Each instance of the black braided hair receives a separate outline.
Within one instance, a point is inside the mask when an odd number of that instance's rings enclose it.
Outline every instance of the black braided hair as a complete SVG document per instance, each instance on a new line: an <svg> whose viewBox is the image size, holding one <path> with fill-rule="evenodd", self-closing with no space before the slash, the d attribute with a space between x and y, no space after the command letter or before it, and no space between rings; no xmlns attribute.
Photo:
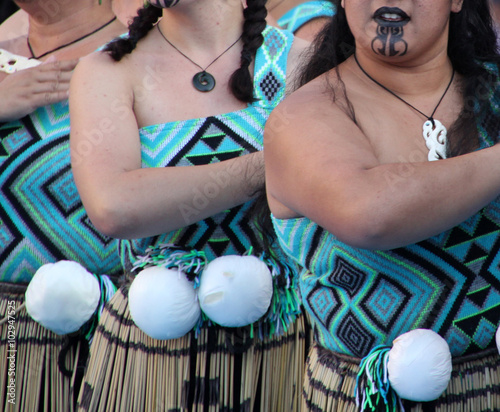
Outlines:
<svg viewBox="0 0 500 412"><path fill-rule="evenodd" d="M235 97L241 101L250 103L254 101L253 90L253 80L249 68L257 50L262 44L264 39L262 33L266 26L267 9L265 7L267 0L247 0L247 7L243 12L244 17L243 36L242 34L243 48L241 54L241 66L232 74L229 84L231 90Z"/></svg>
<svg viewBox="0 0 500 412"><path fill-rule="evenodd" d="M235 97L244 102L254 102L253 89L253 80L249 68L257 50L263 43L263 38L262 33L266 26L267 9L265 7L267 0L247 0L247 7L243 12L244 18L243 33L242 35L243 47L241 54L241 66L232 74L229 84L231 90ZM106 46L104 51L109 53L112 58L116 61L120 61L124 55L132 52L135 48L139 40L145 37L154 26L162 15L162 9L150 5L139 10L129 26L129 33L128 37L120 38L113 41Z"/></svg>
<svg viewBox="0 0 500 412"><path fill-rule="evenodd" d="M162 9L154 6L147 6L138 10L137 14L129 25L129 36L116 39L110 43L105 47L104 51L109 53L112 58L116 61L120 61L124 55L129 54L134 50L139 40L145 37L162 15Z"/></svg>

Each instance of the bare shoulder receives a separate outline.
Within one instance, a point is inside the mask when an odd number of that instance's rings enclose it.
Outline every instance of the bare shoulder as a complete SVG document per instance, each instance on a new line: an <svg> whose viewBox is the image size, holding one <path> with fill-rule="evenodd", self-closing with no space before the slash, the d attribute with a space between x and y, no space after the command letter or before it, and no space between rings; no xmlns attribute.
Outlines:
<svg viewBox="0 0 500 412"><path fill-rule="evenodd" d="M105 115L112 107L112 103L118 100L130 108L133 100L133 80L127 67L130 63L125 59L118 62L114 61L106 52L97 51L82 58L77 65L71 80L70 89L70 105L83 107L87 107L92 111L96 111L101 115Z"/></svg>
<svg viewBox="0 0 500 412"><path fill-rule="evenodd" d="M331 75L328 73L320 76L297 89L287 96L277 107L270 116L282 113L294 114L294 117L299 116L305 119L317 119L325 116L327 117L331 115L332 110L340 110L333 96L333 90L331 84Z"/></svg>
<svg viewBox="0 0 500 412"><path fill-rule="evenodd" d="M96 51L80 59L75 71L72 81L72 83L80 83L81 81L92 80L94 82L100 82L102 81L111 83L122 82L127 79L127 67L129 63L126 58L118 62L112 59L112 58L107 52L101 51Z"/></svg>

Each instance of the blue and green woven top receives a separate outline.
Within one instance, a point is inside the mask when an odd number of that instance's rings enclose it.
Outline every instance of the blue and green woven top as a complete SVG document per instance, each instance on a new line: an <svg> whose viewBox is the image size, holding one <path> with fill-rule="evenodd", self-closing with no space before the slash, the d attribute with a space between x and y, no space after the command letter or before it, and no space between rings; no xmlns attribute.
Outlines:
<svg viewBox="0 0 500 412"><path fill-rule="evenodd" d="M412 329L427 328L436 331L447 341L454 356L474 353L495 346L495 333L500 321L500 199L496 199L483 209L459 225L424 241L404 247L384 251L359 249L339 241L336 237L305 217L285 220L272 218L282 249L303 268L299 282L304 307L311 316L317 341L324 347L336 352L364 358L376 345L390 345L397 336ZM489 110L476 109L480 148L488 147L498 142L498 121L493 128L491 118L499 113L500 86L488 91ZM487 67L498 80L498 70L492 66Z"/></svg>
<svg viewBox="0 0 500 412"><path fill-rule="evenodd" d="M288 30L294 33L305 24L314 19L322 17L332 17L335 13L335 6L329 1L320 0L316 1L311 1L305 2L295 7L287 12L281 17L278 19L278 23L281 28Z"/></svg>
<svg viewBox="0 0 500 412"><path fill-rule="evenodd" d="M119 273L121 267L118 252L118 242L101 234L91 223L83 207L74 181L70 163L69 134L70 130L69 109L68 100L59 103L39 108L29 115L19 120L0 124L0 282L28 283L41 265L62 260L73 260L79 262L92 273L112 275Z"/></svg>
<svg viewBox="0 0 500 412"><path fill-rule="evenodd" d="M241 110L220 115L148 126L140 129L143 168L173 166L188 166L208 164L225 160L262 150L264 125L271 111L283 98L285 93L287 60L293 37L291 33L268 26L263 33L265 43L257 50L254 72L254 94L258 100ZM140 255L144 255L148 247L164 244L173 244L189 249L202 250L210 261L219 256L233 254L242 255L257 243L258 235L249 213L252 202L248 202L172 232L149 238L120 241L120 251L124 266L129 269ZM184 212L191 217L203 206L204 193L200 193L198 197L193 195L193 203L182 205ZM213 187L207 189L215 191L222 185L214 175Z"/></svg>

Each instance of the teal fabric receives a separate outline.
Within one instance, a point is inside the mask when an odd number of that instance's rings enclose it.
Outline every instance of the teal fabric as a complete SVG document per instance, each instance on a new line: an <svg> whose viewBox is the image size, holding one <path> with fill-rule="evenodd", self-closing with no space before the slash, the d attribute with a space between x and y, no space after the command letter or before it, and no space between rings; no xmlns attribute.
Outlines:
<svg viewBox="0 0 500 412"><path fill-rule="evenodd" d="M301 4L290 10L278 19L279 26L294 33L305 24L314 19L321 17L332 17L335 13L335 7L331 2L323 0L317 1L309 1Z"/></svg>
<svg viewBox="0 0 500 412"><path fill-rule="evenodd" d="M447 341L454 356L468 354L495 347L495 333L500 321L500 197L457 226L424 241L404 247L388 250L367 250L349 246L307 218L282 220L272 217L282 250L303 268L299 283L304 306L311 316L316 338L320 345L335 352L363 357L376 345L390 345L397 336L412 329L427 328L436 331ZM477 100L475 107L480 148L489 147L498 141L500 90L498 86L498 68L486 65L491 75L496 77L496 86L481 96L491 104L481 111Z"/></svg>
<svg viewBox="0 0 500 412"><path fill-rule="evenodd" d="M73 260L80 263L92 273L112 275L119 273L121 267L118 252L118 242L101 234L91 223L83 207L74 181L70 163L69 136L70 131L69 106L67 101L40 108L21 120L0 124L0 281L16 283L28 283L41 265L62 260Z"/></svg>
<svg viewBox="0 0 500 412"><path fill-rule="evenodd" d="M255 94L257 101L238 111L210 117L148 126L141 129L140 134L142 153L142 164L144 168L153 167L202 165L217 162L255 152L263 149L263 131L265 122L273 109L284 97L286 80L287 57L294 38L291 33L268 26L264 32L264 43L257 52L254 73ZM149 246L158 246L165 243L205 252L209 261L219 256L231 254L241 255L257 244L259 236L249 214L253 202L248 202L196 223L172 232L149 238L120 241L120 249L123 265L129 270L140 255L144 255ZM193 191L192 203L179 205L183 214L187 217L195 217L208 201L223 189L225 176L213 176L213 183L199 192Z"/></svg>

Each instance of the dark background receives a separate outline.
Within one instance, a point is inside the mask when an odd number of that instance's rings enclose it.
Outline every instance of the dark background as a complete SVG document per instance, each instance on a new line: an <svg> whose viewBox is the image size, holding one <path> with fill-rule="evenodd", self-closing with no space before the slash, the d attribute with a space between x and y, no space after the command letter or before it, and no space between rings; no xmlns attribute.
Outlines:
<svg viewBox="0 0 500 412"><path fill-rule="evenodd" d="M5 20L13 13L18 10L18 7L10 0L0 0L0 24Z"/></svg>

